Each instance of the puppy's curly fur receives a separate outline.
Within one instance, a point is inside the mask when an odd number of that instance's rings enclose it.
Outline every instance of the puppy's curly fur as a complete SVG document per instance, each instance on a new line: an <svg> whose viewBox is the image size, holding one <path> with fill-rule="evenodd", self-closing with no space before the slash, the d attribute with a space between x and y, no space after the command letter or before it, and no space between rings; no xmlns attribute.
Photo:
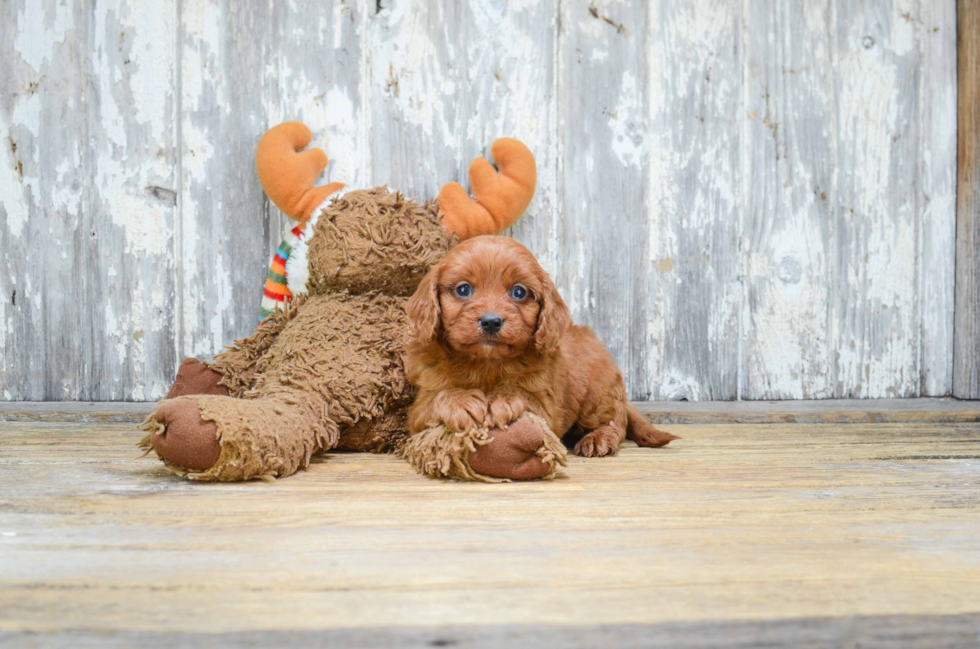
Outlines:
<svg viewBox="0 0 980 649"><path fill-rule="evenodd" d="M406 373L420 391L409 411L409 431L414 434L438 424L457 431L483 427L504 427L527 411L542 417L557 436L582 435L573 452L586 457L613 455L627 437L642 446L660 447L677 437L655 428L629 403L622 376L610 354L589 328L573 325L567 308L548 275L524 246L509 238L483 235L461 243L425 276L406 308L412 335L407 348Z"/></svg>

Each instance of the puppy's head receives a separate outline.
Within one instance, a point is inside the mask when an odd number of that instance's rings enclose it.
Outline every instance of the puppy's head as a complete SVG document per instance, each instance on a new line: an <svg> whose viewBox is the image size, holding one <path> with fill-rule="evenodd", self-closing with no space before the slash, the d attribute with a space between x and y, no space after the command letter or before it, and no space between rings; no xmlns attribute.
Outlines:
<svg viewBox="0 0 980 649"><path fill-rule="evenodd" d="M563 334L571 322L568 310L549 277L526 248L512 239L495 236L480 236L461 243L428 273L409 302L406 310L416 340L423 342L439 342L460 353L485 358L514 358L533 348L545 353L556 350Z"/></svg>

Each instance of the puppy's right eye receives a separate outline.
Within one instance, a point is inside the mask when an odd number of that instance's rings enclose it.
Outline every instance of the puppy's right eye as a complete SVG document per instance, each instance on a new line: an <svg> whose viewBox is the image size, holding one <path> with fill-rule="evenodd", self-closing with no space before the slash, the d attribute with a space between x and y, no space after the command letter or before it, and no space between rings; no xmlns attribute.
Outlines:
<svg viewBox="0 0 980 649"><path fill-rule="evenodd" d="M461 298L465 298L469 297L472 293L472 288L470 284L465 282L462 282L455 287L455 292L457 296Z"/></svg>

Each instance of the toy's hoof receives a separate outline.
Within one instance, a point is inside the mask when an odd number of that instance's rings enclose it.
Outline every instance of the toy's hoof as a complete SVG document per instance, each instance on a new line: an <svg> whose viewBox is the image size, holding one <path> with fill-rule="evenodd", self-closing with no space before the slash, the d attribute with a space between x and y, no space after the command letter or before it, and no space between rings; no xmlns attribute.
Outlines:
<svg viewBox="0 0 980 649"><path fill-rule="evenodd" d="M182 396L205 394L227 396L229 391L225 386L219 385L222 375L209 368L206 364L195 358L187 358L181 363L174 382L166 397L168 399L173 399Z"/></svg>
<svg viewBox="0 0 980 649"><path fill-rule="evenodd" d="M215 422L201 420L198 404L190 399L174 399L161 402L151 417L164 426L163 432L152 434L151 439L153 449L161 458L174 465L197 471L205 471L211 468L218 460L221 450Z"/></svg>
<svg viewBox="0 0 980 649"><path fill-rule="evenodd" d="M469 453L468 460L470 467L477 473L496 478L502 478L514 480L529 480L544 477L553 468L536 454L544 444L544 432L538 424L525 418L512 422L508 427L490 430L490 436L494 439L490 443L479 446Z"/></svg>

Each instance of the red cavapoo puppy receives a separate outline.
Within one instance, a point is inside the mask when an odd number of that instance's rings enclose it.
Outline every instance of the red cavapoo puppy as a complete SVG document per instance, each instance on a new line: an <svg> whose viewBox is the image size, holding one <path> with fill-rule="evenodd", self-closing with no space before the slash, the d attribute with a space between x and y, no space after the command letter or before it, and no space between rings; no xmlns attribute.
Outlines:
<svg viewBox="0 0 980 649"><path fill-rule="evenodd" d="M661 447L677 437L653 427L628 401L624 381L611 355L588 327L573 325L567 308L548 275L524 246L507 237L481 236L462 242L429 272L406 307L412 330L406 361L407 376L421 390L409 412L409 430L413 434L440 423L457 432L475 427L504 427L527 410L544 418L557 436L582 436L573 449L578 456L593 457L615 454L625 438L642 446Z"/></svg>

